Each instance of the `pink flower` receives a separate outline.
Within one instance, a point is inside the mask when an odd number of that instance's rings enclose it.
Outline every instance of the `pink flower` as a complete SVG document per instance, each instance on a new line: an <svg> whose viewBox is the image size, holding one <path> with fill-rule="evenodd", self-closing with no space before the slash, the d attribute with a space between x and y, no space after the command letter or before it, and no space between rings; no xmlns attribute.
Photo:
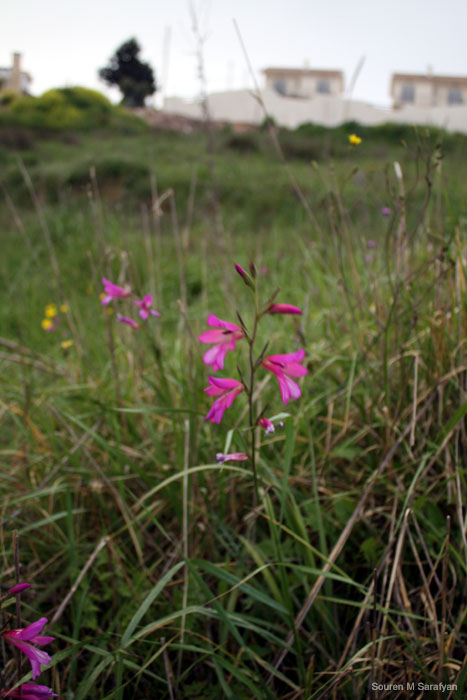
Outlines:
<svg viewBox="0 0 467 700"><path fill-rule="evenodd" d="M103 277L102 282L104 286L104 294L101 299L102 304L105 305L109 304L113 299L120 298L125 298L130 296L130 292L127 290L115 284Z"/></svg>
<svg viewBox="0 0 467 700"><path fill-rule="evenodd" d="M224 321L218 318L214 315L210 314L207 319L207 324L215 329L204 332L198 336L199 342L214 344L213 347L206 351L202 359L206 365L212 365L213 372L223 369L225 357L229 349L234 351L236 341L241 339L245 336L243 330L235 324Z"/></svg>
<svg viewBox="0 0 467 700"><path fill-rule="evenodd" d="M152 305L152 294L148 294L141 300L135 300L134 303L140 308L139 315L144 321L148 318L149 314L153 316L160 316L161 314L157 311L150 308Z"/></svg>
<svg viewBox="0 0 467 700"><path fill-rule="evenodd" d="M27 656L31 664L32 670L32 678L34 679L40 675L40 665L45 666L50 663L51 657L45 652L34 647L33 643L42 646L54 641L54 637L40 636L39 634L47 622L47 618L44 617L24 628L9 630L2 633L2 637L8 642L15 646Z"/></svg>
<svg viewBox="0 0 467 700"><path fill-rule="evenodd" d="M388 207L382 207L381 210L381 214L384 216L390 216L392 212L392 210Z"/></svg>
<svg viewBox="0 0 467 700"><path fill-rule="evenodd" d="M209 376L208 380L211 385L204 391L210 396L215 396L219 397L214 402L205 418L211 422L219 424L226 409L229 408L235 399L244 389L243 384L236 380L228 378L225 379Z"/></svg>
<svg viewBox="0 0 467 700"><path fill-rule="evenodd" d="M133 319L129 317L122 316L121 314L117 314L117 320L120 322L128 325L135 329L139 329L140 325Z"/></svg>
<svg viewBox="0 0 467 700"><path fill-rule="evenodd" d="M303 360L306 352L302 349L296 352L287 354L269 356L262 361L262 366L273 373L277 378L283 403L287 404L290 399L297 399L302 395L299 386L290 377L301 377L307 374L308 370L300 364Z"/></svg>
<svg viewBox="0 0 467 700"><path fill-rule="evenodd" d="M371 249L377 248L376 247L376 241L372 239L369 239L367 242L367 247Z"/></svg>
<svg viewBox="0 0 467 700"><path fill-rule="evenodd" d="M219 463L223 463L226 461L245 461L249 459L248 455L244 453L239 452L235 453L228 453L230 454L217 453L216 459Z"/></svg>
<svg viewBox="0 0 467 700"><path fill-rule="evenodd" d="M258 419L258 423L261 427L265 428L265 434L267 435L275 432L275 427L273 423L268 419L264 417Z"/></svg>
<svg viewBox="0 0 467 700"><path fill-rule="evenodd" d="M288 314L301 315L302 311L298 307L288 304L273 304L266 310L270 314Z"/></svg>
<svg viewBox="0 0 467 700"><path fill-rule="evenodd" d="M6 694L2 694L2 697L21 698L24 700L43 700L43 698L58 697L57 694L53 693L51 688L43 685L31 684L22 684L21 686L13 691L6 691Z"/></svg>

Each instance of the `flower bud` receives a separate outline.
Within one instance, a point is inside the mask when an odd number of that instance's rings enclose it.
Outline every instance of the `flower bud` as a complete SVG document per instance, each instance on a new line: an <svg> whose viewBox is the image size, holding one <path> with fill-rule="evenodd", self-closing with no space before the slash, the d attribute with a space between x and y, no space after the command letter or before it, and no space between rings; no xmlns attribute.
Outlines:
<svg viewBox="0 0 467 700"><path fill-rule="evenodd" d="M235 268L237 272L242 278L246 285L253 290L254 290L255 286L253 280L243 267L236 263L235 264Z"/></svg>
<svg viewBox="0 0 467 700"><path fill-rule="evenodd" d="M275 304L271 304L267 310L267 313L272 314L284 314L301 315L302 311L298 307L288 304L277 304L273 303Z"/></svg>

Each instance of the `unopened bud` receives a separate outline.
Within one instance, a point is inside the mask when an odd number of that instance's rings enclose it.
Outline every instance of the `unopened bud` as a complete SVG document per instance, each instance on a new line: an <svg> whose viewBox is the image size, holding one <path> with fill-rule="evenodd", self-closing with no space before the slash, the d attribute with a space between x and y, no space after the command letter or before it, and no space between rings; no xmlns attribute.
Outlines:
<svg viewBox="0 0 467 700"><path fill-rule="evenodd" d="M246 271L243 267L236 263L235 264L235 268L237 272L242 278L245 283L250 289L254 290L255 286L253 279L251 277Z"/></svg>

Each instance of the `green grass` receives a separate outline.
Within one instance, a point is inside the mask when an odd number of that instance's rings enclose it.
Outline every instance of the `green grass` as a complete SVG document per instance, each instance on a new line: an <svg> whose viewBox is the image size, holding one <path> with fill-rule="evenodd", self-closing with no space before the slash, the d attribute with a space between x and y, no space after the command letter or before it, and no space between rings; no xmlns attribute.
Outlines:
<svg viewBox="0 0 467 700"><path fill-rule="evenodd" d="M35 584L22 598L22 616L27 623L44 614L55 637L53 666L40 677L65 698L321 698L365 698L371 683L457 682L461 699L465 649L465 457L465 182L465 138L421 131L365 130L352 125L330 132L311 127L280 135L292 174L313 212L311 221L265 133L249 134L247 146L227 131L216 133L213 171L202 134L178 135L142 128L41 135L32 130L22 151L3 132L0 281L8 296L0 309L1 453L2 586L14 582L13 530L19 532L21 578ZM217 451L248 451L246 400L240 395L217 427L203 420L212 401L204 394L208 373L197 338L209 313L235 322L237 309L248 326L252 318L251 296L232 263L248 264L255 260L260 297L265 300L280 286L279 300L302 307L303 317L267 316L260 323L257 352L269 341L268 355L305 347L309 373L301 382L302 398L283 407L274 376L262 388L258 402L268 416L288 412L273 436L261 434L258 455L260 499L255 508L250 463L214 464ZM131 286L138 295L152 291L161 316L136 333L103 311L99 299L101 275ZM54 333L41 330L44 307L50 302L69 306ZM226 359L225 377L247 367L247 346L242 340ZM17 681L11 653L0 681L7 686ZM364 136L359 148L349 148L346 129ZM401 198L393 162L401 163L405 195ZM122 301L117 309L131 314L132 301ZM397 244L405 210L407 231ZM59 343L67 338L75 344L65 352ZM381 215L382 205L393 209L390 218ZM26 180L32 180L34 204Z"/></svg>

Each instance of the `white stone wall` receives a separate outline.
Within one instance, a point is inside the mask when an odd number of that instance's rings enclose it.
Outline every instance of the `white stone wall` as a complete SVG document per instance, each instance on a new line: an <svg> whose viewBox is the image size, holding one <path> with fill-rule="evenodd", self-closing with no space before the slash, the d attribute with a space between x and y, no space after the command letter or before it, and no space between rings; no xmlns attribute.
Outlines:
<svg viewBox="0 0 467 700"><path fill-rule="evenodd" d="M283 97L271 90L263 90L262 95L268 113L280 126L295 128L301 124L310 121L330 127L336 126L346 121L354 120L365 125L375 125L387 122L433 125L452 131L467 133L467 104L460 106L427 107L407 106L395 110L379 108L363 102L330 96L317 96L312 99L296 99ZM208 106L211 118L217 121L250 123L258 125L264 120L265 114L258 99L248 89L210 94L208 100ZM162 111L202 120L201 103L173 97L166 100Z"/></svg>

